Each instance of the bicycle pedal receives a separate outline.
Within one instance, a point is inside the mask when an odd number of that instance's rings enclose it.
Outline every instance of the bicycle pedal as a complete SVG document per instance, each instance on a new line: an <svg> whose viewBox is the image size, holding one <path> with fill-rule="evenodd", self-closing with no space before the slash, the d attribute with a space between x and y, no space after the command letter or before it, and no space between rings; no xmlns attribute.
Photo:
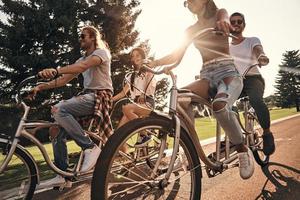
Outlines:
<svg viewBox="0 0 300 200"><path fill-rule="evenodd" d="M67 181L59 186L57 186L53 187L53 190L63 191L65 188L71 188L72 186L72 181L67 180Z"/></svg>

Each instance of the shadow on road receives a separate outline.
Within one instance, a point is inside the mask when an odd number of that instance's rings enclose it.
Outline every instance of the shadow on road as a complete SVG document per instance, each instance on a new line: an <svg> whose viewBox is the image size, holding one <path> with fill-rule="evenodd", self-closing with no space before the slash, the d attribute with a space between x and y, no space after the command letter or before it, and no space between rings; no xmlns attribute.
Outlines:
<svg viewBox="0 0 300 200"><path fill-rule="evenodd" d="M295 168L278 163L270 162L268 165L263 168L262 169L263 172L267 178L267 179L262 189L260 194L256 197L256 200L284 200L282 199L296 200L300 195L300 170ZM274 186L270 187L270 184L274 184L272 185ZM269 188L272 188L272 191L271 190ZM274 192L274 188L275 186L275 190Z"/></svg>

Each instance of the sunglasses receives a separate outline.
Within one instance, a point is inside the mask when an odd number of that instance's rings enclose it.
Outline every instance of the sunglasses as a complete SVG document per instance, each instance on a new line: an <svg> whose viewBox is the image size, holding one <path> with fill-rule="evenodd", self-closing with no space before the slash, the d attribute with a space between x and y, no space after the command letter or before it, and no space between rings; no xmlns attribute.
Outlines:
<svg viewBox="0 0 300 200"><path fill-rule="evenodd" d="M239 25L243 24L243 20L239 20L241 19L237 20L230 20L230 23L233 25L238 24Z"/></svg>
<svg viewBox="0 0 300 200"><path fill-rule="evenodd" d="M80 34L80 39L83 39L87 36L85 34Z"/></svg>

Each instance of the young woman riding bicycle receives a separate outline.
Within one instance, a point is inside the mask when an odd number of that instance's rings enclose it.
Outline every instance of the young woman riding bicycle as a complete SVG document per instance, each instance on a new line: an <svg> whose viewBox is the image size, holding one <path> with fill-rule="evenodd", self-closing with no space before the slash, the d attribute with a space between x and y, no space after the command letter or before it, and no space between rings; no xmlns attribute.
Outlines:
<svg viewBox="0 0 300 200"><path fill-rule="evenodd" d="M130 58L134 69L134 73L132 73L130 77L126 77L131 81L126 83L121 92L113 97L113 101L115 102L124 97L130 92L130 97L135 103L128 103L122 107L123 115L119 123L117 129L129 121L140 117L149 115L149 114L154 106L154 96L156 85L156 81L154 77L155 76L148 72L141 72L140 69L142 65L144 60L146 59L146 55L145 51L141 48L137 47L132 50L130 54ZM142 144L147 142L151 138L146 134L140 136L140 141L137 141L137 144ZM123 150L126 151L126 147L124 147Z"/></svg>
<svg viewBox="0 0 300 200"><path fill-rule="evenodd" d="M123 87L122 91L113 97L113 101L115 102L124 97L130 92L130 98L136 103L131 103L127 104L122 107L123 116L118 125L118 127L122 126L122 125L131 120L138 118L138 117L148 115L154 106L154 98L153 100L156 85L156 81L154 77L151 73L147 72L141 72L140 69L143 63L143 61L146 57L144 50L141 48L134 48L130 54L132 64L134 68L134 73L129 77L130 83L128 83Z"/></svg>
<svg viewBox="0 0 300 200"><path fill-rule="evenodd" d="M231 141L236 147L240 164L240 176L244 179L250 178L254 171L253 155L250 149L244 145L241 129L239 127L238 122L231 109L232 105L238 98L243 87L241 78L234 65L233 60L229 55L229 44L227 34L233 29L229 22L229 18L226 9L218 9L212 0L185 0L185 5L193 14L197 15L198 19L196 23L186 29L186 38L181 47L177 49L170 54L162 58L149 63L150 68L163 65L169 65L180 61L182 55L189 44L193 42L195 46L199 51L201 53L203 64L202 70L200 72L200 79L190 84L184 88L189 90L207 100L212 99L212 106L214 115L225 131ZM209 33L203 37L192 40L193 36L199 31L211 27L216 27L216 29L224 32L224 34L217 34ZM164 68L167 73L172 67L172 65L168 68Z"/></svg>

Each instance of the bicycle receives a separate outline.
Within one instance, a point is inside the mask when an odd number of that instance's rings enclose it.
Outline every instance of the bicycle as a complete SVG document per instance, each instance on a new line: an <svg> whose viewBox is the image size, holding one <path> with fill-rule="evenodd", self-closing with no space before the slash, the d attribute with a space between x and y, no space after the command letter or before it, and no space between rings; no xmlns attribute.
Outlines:
<svg viewBox="0 0 300 200"><path fill-rule="evenodd" d="M45 121L41 120L28 120L28 115L31 109L31 107L28 102L24 100L26 95L21 95L21 90L29 84L38 80L38 76L32 76L23 80L17 88L16 101L16 106L21 107L24 111L23 115L18 125L15 135L10 136L1 132L0 137L0 193L1 199L11 199L9 198L17 199L21 198L24 199L32 199L37 184L40 184L40 173L36 162L33 156L25 147L20 144L20 138L23 137L31 141L35 147L37 146L47 164L55 173L68 178L66 183L57 188L62 191L65 187L71 187L73 181L79 181L89 179L91 178L92 170L82 173L81 174L80 170L84 155L82 150L79 155L73 167L67 169L69 171L63 171L56 167L50 158L44 146L35 136L39 130L59 126L56 122ZM93 121L90 121L88 129L84 131L101 149L105 142L104 133L92 130ZM43 106L50 106L56 104L60 98L56 95L52 95L51 98L43 102Z"/></svg>
<svg viewBox="0 0 300 200"><path fill-rule="evenodd" d="M208 177L213 177L230 168L238 166L237 157L234 146L231 146L227 137L225 137L225 147L221 139L221 129L217 122L216 135L216 151L207 156L204 151L200 143L194 126L193 119L189 114L193 105L204 105L210 110L212 110L210 103L199 96L187 90L178 89L176 85L176 77L171 70L169 74L172 80L172 85L170 93L170 100L168 113L154 111L147 117L133 120L118 129L108 141L97 161L93 175L91 193L91 199L187 199L200 199L201 195L201 189L202 167L205 168ZM266 165L269 159L258 152L261 151L262 139L258 127L253 126L256 119L255 115L248 107L244 107L245 119L249 126L244 128L245 144L247 144L255 154L259 164ZM124 145L131 147L138 136L140 132L146 132L152 136L156 142L149 143L145 149L145 159L136 159L130 155L135 149L131 148L131 152L123 152L119 149ZM197 37L202 36L213 29L206 29L196 34ZM145 69L155 74L162 74L164 70L154 71L144 66ZM242 101L247 105L249 104L246 98ZM205 165L200 165L199 157ZM174 66L180 63L180 59Z"/></svg>

